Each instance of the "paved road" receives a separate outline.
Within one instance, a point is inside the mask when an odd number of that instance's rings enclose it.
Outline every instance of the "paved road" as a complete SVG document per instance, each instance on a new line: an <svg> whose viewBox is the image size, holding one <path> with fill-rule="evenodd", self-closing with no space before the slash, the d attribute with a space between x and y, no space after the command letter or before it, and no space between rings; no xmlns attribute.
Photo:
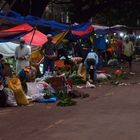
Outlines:
<svg viewBox="0 0 140 140"><path fill-rule="evenodd" d="M125 82L132 84L126 86L108 85L103 85L99 86L94 89L87 89L89 90L82 89L80 90L90 94L90 98L80 99L76 99L78 104L76 106L68 107L64 108L58 107L54 104L31 104L30 106L13 108L0 109L0 140L62 140L140 140L140 78L140 67L138 62L135 66L134 71L136 74L135 76L131 76L130 80Z"/></svg>

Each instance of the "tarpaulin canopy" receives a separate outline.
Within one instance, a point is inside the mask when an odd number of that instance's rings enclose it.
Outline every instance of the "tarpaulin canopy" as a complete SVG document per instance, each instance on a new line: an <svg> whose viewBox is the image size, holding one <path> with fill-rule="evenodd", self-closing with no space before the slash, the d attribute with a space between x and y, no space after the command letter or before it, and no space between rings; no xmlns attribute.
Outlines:
<svg viewBox="0 0 140 140"><path fill-rule="evenodd" d="M26 23L24 24L22 24L15 27L13 27L9 29L5 30L1 30L0 33L0 42L4 42L13 41L21 38L22 37L23 37L26 43L29 44L33 45L34 46L42 46L42 44L44 44L47 40L46 36L44 36L46 35L37 30L35 32L35 28L34 28L28 24ZM89 22L85 23L87 24L77 25L77 29L76 27L75 30L73 30L69 28L69 29L62 32L61 30L60 34L62 33L63 35L63 32L68 32L64 35L66 36L67 34L67 37L66 38L71 40L75 40L81 38L86 38L90 36L94 29L91 23ZM62 35L57 35L60 36Z"/></svg>
<svg viewBox="0 0 140 140"><path fill-rule="evenodd" d="M53 28L62 30L67 29L70 27L68 26L70 25L61 23L51 20L44 20L34 16L29 15L25 17L22 16L18 13L13 11L9 11L8 13L1 12L0 14L0 18L2 18L17 22L18 23L27 23L33 25L47 26Z"/></svg>
<svg viewBox="0 0 140 140"><path fill-rule="evenodd" d="M65 31L53 37L53 43L57 44L56 45L56 46L62 42L62 41L68 33L70 31L68 30L66 31Z"/></svg>
<svg viewBox="0 0 140 140"><path fill-rule="evenodd" d="M94 30L93 26L91 25L86 27L88 28L84 30L83 31L84 27L82 30L67 30L58 34L57 35L53 37L53 42L57 44L58 44L65 38L66 39L75 41L80 38L86 38L90 36Z"/></svg>
<svg viewBox="0 0 140 140"><path fill-rule="evenodd" d="M46 41L47 43L47 39L46 35L35 29L31 26L28 24L23 24L16 26L12 28L5 30L1 30L0 33L0 41L5 42L7 42L11 40L15 40L18 39L23 38L27 44L29 44L33 46L42 46Z"/></svg>
<svg viewBox="0 0 140 140"><path fill-rule="evenodd" d="M93 25L94 26L94 30L96 34L103 35L107 34L109 30L109 27L105 26Z"/></svg>
<svg viewBox="0 0 140 140"><path fill-rule="evenodd" d="M110 31L115 32L126 30L128 29L128 27L124 25L113 25L115 26L111 26L109 29Z"/></svg>
<svg viewBox="0 0 140 140"><path fill-rule="evenodd" d="M25 40L26 43L32 45L33 46L37 46L41 47L46 41L47 43L47 36L36 29L34 29L34 30L27 34L22 37L21 38Z"/></svg>
<svg viewBox="0 0 140 140"><path fill-rule="evenodd" d="M0 13L0 18L8 19L8 20L17 22L18 23L26 23L30 24L34 26L38 26L36 25L51 27L49 28L56 30L54 31L55 33L57 29L58 30L60 34L60 31L64 31L69 29L74 31L75 33L75 29L77 32L77 30L81 31L82 29L82 31L86 29L88 28L86 27L89 27L91 23L90 22L86 23L78 24L73 24L73 25L61 23L51 20L45 20L38 17L33 16L29 15L25 17L20 15L19 13L12 11L7 12L9 13L1 12ZM117 25L110 27L105 26L93 25L94 27L95 32L98 34L106 34L110 31L114 32L121 29L127 28L129 28L124 25ZM58 35L58 32L57 33Z"/></svg>
<svg viewBox="0 0 140 140"><path fill-rule="evenodd" d="M22 24L17 26L16 26L9 29L4 30L0 30L0 42L6 42L18 39L22 36L29 32L33 30L33 27L28 24Z"/></svg>
<svg viewBox="0 0 140 140"><path fill-rule="evenodd" d="M81 37L87 34L88 34L92 33L94 29L92 25L91 25L86 28L88 29L82 30L73 30L71 31L73 35L80 36Z"/></svg>
<svg viewBox="0 0 140 140"><path fill-rule="evenodd" d="M20 15L19 13L13 11L9 11L8 13L1 12L0 14L0 18L2 18L17 22L18 23L26 23L30 24L34 26L40 25L41 26L46 26L56 30L60 30L62 31L70 29L73 30L85 30L87 27L88 26L92 23L88 22L88 23L77 24L79 25L75 24L77 25L71 25L66 23L64 24L65 23L60 23L53 20L45 20L38 17L33 16L29 15L25 17Z"/></svg>
<svg viewBox="0 0 140 140"><path fill-rule="evenodd" d="M116 32L126 30L128 29L128 27L124 25L117 25L109 27L110 26L104 26L96 25L92 25L94 26L94 30L96 34L103 35L107 34L109 32Z"/></svg>

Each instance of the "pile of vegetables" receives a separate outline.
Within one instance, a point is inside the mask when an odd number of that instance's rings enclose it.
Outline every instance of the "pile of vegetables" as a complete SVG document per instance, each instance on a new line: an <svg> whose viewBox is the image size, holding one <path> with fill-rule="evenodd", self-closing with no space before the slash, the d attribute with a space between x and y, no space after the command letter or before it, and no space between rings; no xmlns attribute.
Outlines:
<svg viewBox="0 0 140 140"><path fill-rule="evenodd" d="M76 101L74 101L70 98L68 94L63 92L64 91L58 91L55 95L55 96L59 97L57 98L61 100L57 103L57 106L65 107L69 106L76 105Z"/></svg>
<svg viewBox="0 0 140 140"><path fill-rule="evenodd" d="M78 76L76 71L75 71L71 74L70 78L72 81L74 85L83 84L85 84L85 80L83 80L83 77L79 76Z"/></svg>
<svg viewBox="0 0 140 140"><path fill-rule="evenodd" d="M66 99L60 101L56 104L59 106L65 107L68 106L76 105L76 101L71 100L70 98L66 98Z"/></svg>

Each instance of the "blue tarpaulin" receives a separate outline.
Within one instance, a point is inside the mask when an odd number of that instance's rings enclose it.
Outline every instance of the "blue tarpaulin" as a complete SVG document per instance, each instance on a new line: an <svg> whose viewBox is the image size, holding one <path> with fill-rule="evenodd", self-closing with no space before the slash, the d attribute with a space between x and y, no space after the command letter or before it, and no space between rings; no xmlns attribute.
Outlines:
<svg viewBox="0 0 140 140"><path fill-rule="evenodd" d="M47 20L40 19L40 18L29 15L25 17L24 17L17 13L13 11L8 12L10 13L6 13L8 14L1 12L0 14L0 18L2 18L14 21L21 24L22 25L21 23L29 24L33 26L38 26L38 25L50 27L51 29L51 33L52 33L54 37L57 34L62 33L60 32L69 30L69 33L68 33L66 38L70 40L76 40L80 38L86 38L92 35L92 33L94 30L94 29L91 22L84 23L76 25L72 25L60 23L55 21ZM18 33L20 34L14 34L13 36L9 36L5 37L4 38L0 36L0 40L1 42L12 41L18 39L24 35L26 34L22 32ZM46 34L50 33L50 32L46 33Z"/></svg>
<svg viewBox="0 0 140 140"><path fill-rule="evenodd" d="M0 13L0 18L3 18L9 20L14 21L18 23L27 23L32 25L33 26L44 26L49 27L53 29L62 31L70 29L72 30L79 31L83 31L87 29L91 24L91 22L84 23L76 25L73 25L61 23L51 20L45 20L38 17L33 16L29 15L24 17L25 16L21 16L19 13L12 11L11 11L7 13L3 12ZM124 25L116 25L111 27L105 26L93 25L94 27L94 29L97 34L101 34L104 35L111 31L112 32L118 31L119 30L126 29L128 28Z"/></svg>
<svg viewBox="0 0 140 140"><path fill-rule="evenodd" d="M25 17L21 16L20 14L13 11L11 11L8 13L1 12L0 14L0 18L2 18L17 22L18 23L27 23L34 26L40 25L41 26L45 26L49 27L53 29L59 30L63 31L61 30L69 30L67 29L75 30L79 30L84 31L87 27L91 25L91 22L84 23L76 25L73 25L61 23L51 20L44 20L38 17L33 16L29 15Z"/></svg>
<svg viewBox="0 0 140 140"><path fill-rule="evenodd" d="M69 25L60 23L55 21L47 20L49 21L41 19L37 17L29 15L25 17L21 16L20 14L13 11L11 11L7 13L1 12L0 14L0 18L2 18L17 22L18 23L27 23L35 26L38 25L42 26L46 26L57 29L64 30L68 29L69 27Z"/></svg>

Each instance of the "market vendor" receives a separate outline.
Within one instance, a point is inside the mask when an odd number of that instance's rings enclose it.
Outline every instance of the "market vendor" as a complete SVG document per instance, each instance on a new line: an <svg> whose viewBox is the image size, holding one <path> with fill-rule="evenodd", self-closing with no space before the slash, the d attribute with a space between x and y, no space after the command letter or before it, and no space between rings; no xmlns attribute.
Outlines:
<svg viewBox="0 0 140 140"><path fill-rule="evenodd" d="M94 51L91 47L91 49L89 53L88 53L86 58L84 62L86 69L86 81L89 82L91 80L93 81L91 82L95 82L96 78L96 69L98 62L98 56ZM89 73L90 75L90 80L89 79Z"/></svg>
<svg viewBox="0 0 140 140"><path fill-rule="evenodd" d="M29 67L24 67L24 68L20 70L17 76L20 80L21 82L22 87L25 93L26 95L28 91L27 85L27 82L30 82L35 80L37 73L36 67L35 69L33 66L27 66Z"/></svg>
<svg viewBox="0 0 140 140"><path fill-rule="evenodd" d="M53 39L51 34L47 35L47 37L48 41L43 45L41 49L41 53L42 53L44 57L43 68L43 74L45 74L45 71L48 71L48 68L53 74L54 68L54 60L57 56L57 55L56 51L55 46L52 41L52 39Z"/></svg>
<svg viewBox="0 0 140 140"><path fill-rule="evenodd" d="M129 66L129 71L131 75L132 72L132 63L134 51L134 46L132 42L131 40L130 42L130 39L127 35L124 42L123 41L123 46L122 50L124 55L125 61L128 62Z"/></svg>
<svg viewBox="0 0 140 140"><path fill-rule="evenodd" d="M16 65L16 73L18 74L19 71L25 67L30 65L29 59L30 59L31 52L31 48L26 45L24 40L21 39L20 41L20 45L16 47L15 51Z"/></svg>
<svg viewBox="0 0 140 140"><path fill-rule="evenodd" d="M82 60L80 64L79 63L78 71L78 75L81 76L82 76L81 73L83 65L84 67L84 62L86 58L88 53L89 53L90 49L90 45L84 44L78 44L80 45L78 49L79 50L78 55L78 56L82 58Z"/></svg>

